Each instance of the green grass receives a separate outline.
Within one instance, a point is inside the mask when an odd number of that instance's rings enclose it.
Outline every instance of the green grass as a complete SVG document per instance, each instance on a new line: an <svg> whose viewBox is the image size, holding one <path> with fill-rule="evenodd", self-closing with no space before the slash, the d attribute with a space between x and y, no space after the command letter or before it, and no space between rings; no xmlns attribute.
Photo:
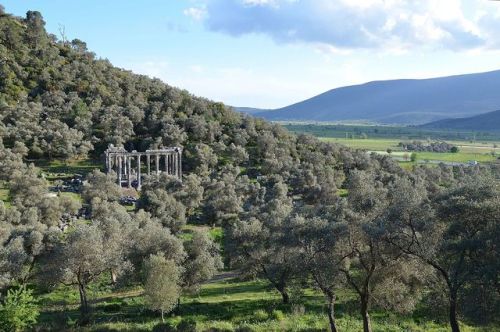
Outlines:
<svg viewBox="0 0 500 332"><path fill-rule="evenodd" d="M188 224L183 226L181 236L183 240L191 240L193 236L193 233L197 230L207 232L212 239L214 241L220 245L222 245L223 235L223 231L221 227L213 227L198 225L197 225Z"/></svg>
<svg viewBox="0 0 500 332"><path fill-rule="evenodd" d="M60 195L62 197L67 197L75 201L82 203L83 201L83 200L80 194L71 192L61 192Z"/></svg>
<svg viewBox="0 0 500 332"><path fill-rule="evenodd" d="M196 321L197 331L204 331L217 328L226 331L233 331L238 328L246 327L250 331L325 331L328 325L324 300L321 294L311 289L305 289L303 296L295 305L282 305L279 294L264 280L241 281L236 279L225 279L216 282L205 284L198 294L186 295L182 297L180 306L176 312L168 316L167 321L173 325L177 325L183 320ZM104 276L98 284L91 287L90 294L94 309L92 319L92 324L78 330L89 331L117 330L124 331L149 331L160 322L159 315L146 309L141 287L131 287L124 290L115 291L105 282L109 276ZM75 287L61 286L49 293L38 295L43 308L38 327L61 330L76 329L74 325L78 318L78 294ZM374 331L425 331L444 332L449 330L445 321L437 322L432 319L372 310L371 316ZM338 302L336 306L339 330L348 332L361 331L362 327L358 313L356 297L350 292L340 290L338 294ZM464 331L475 332L492 331L495 327L483 328L463 325Z"/></svg>
<svg viewBox="0 0 500 332"><path fill-rule="evenodd" d="M449 143L459 146L460 151L456 153L418 152L417 157L420 162L427 160L432 161L437 161L463 163L473 160L483 163L495 161L500 155L500 148L495 146L500 144L493 142L482 142L472 143L464 141L450 141ZM411 153L403 151L398 145L401 139L355 139L333 138L328 138L322 137L321 140L345 145L357 149L362 149L375 152L381 154L386 154L389 148L393 151L391 155L399 159L403 160L405 153L408 158ZM494 152L494 155L490 152Z"/></svg>
<svg viewBox="0 0 500 332"><path fill-rule="evenodd" d="M318 137L355 138L386 139L413 140L425 140L428 138L435 140L442 140L451 141L455 140L462 141L500 141L500 131L492 132L464 131L460 131L444 129L424 129L417 127L389 125L361 124L363 123L351 124L325 123L303 123L298 122L294 123L281 122L282 125L289 130L296 133L307 133Z"/></svg>
<svg viewBox="0 0 500 332"><path fill-rule="evenodd" d="M35 161L35 165L41 169L47 176L47 180L52 180L63 179L74 175L79 174L84 176L89 173L96 169L104 170L104 164L100 161L96 160L84 159L77 160L68 160L70 161L54 160L49 161L47 160L39 160Z"/></svg>
<svg viewBox="0 0 500 332"><path fill-rule="evenodd" d="M0 189L0 201L3 201L5 207L10 207L11 205L9 195L9 190L7 189Z"/></svg>
<svg viewBox="0 0 500 332"><path fill-rule="evenodd" d="M6 184L0 181L0 201L4 201L3 202L6 207L10 207L10 203L9 190L5 185Z"/></svg>

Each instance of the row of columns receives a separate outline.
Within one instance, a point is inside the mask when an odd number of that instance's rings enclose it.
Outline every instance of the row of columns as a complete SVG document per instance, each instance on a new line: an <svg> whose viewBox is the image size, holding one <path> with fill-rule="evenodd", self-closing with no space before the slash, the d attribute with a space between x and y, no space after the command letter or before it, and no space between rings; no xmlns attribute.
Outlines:
<svg viewBox="0 0 500 332"><path fill-rule="evenodd" d="M153 161L155 167L153 171L158 175L162 172L175 176L182 180L182 168L181 151L179 147L175 150L171 151L162 151L146 152L142 153L134 152L129 153L125 151L113 152L106 152L106 168L108 173L115 169L117 176L117 181L120 186L122 185L124 178L127 182L127 186L132 188L133 177L137 182L137 188L140 189L141 185L141 174L143 157L146 157L147 176L151 175L151 161ZM133 167L132 163L135 159L135 167Z"/></svg>

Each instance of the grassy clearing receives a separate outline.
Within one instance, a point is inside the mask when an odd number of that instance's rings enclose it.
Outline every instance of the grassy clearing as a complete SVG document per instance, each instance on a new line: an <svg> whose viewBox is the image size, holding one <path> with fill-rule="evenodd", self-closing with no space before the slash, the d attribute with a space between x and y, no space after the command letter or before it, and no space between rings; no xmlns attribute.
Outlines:
<svg viewBox="0 0 500 332"><path fill-rule="evenodd" d="M68 160L70 161L54 160L49 161L47 160L37 160L34 164L38 167L46 174L49 180L53 180L70 177L76 174L79 174L84 176L89 173L96 169L104 170L104 166L102 162L98 160L82 159L76 160Z"/></svg>
<svg viewBox="0 0 500 332"><path fill-rule="evenodd" d="M4 201L3 202L6 207L10 206L9 190L7 189L2 188L1 190L0 188L0 201Z"/></svg>
<svg viewBox="0 0 500 332"><path fill-rule="evenodd" d="M83 201L83 200L80 194L71 192L61 192L60 195L62 197L67 197L75 201L82 203Z"/></svg>
<svg viewBox="0 0 500 332"><path fill-rule="evenodd" d="M196 321L196 331L231 331L246 328L246 331L326 331L328 324L326 316L326 308L322 295L311 289L306 289L299 304L283 305L278 294L264 280L241 281L234 279L226 279L204 285L198 294L187 295L182 298L180 308L166 320L173 325L177 325L182 321ZM112 288L102 282L100 286L93 286L90 293L94 303L93 322L90 326L79 328L75 325L78 318L78 295L75 288L60 287L50 293L40 295L43 308L39 327L64 330L100 331L149 331L160 322L158 314L145 309L142 291L139 287L131 287L125 290L113 292ZM439 332L449 331L446 322L437 322L420 317L406 316L373 310L372 315L374 331L429 331ZM358 316L356 298L351 292L339 291L339 299L336 309L339 327L342 331L353 332L362 330L362 323ZM492 331L492 327L482 328L463 325L465 331L475 332Z"/></svg>
<svg viewBox="0 0 500 332"><path fill-rule="evenodd" d="M185 240L191 240L193 236L193 233L198 230L204 232L208 232L209 235L212 239L214 241L220 245L222 245L223 239L223 231L221 227L212 227L200 225L196 225L188 224L183 226L181 235L184 241Z"/></svg>
<svg viewBox="0 0 500 332"><path fill-rule="evenodd" d="M4 205L4 206L9 207L10 205L9 189L7 188L6 184L2 181L0 181L0 201L3 201Z"/></svg>

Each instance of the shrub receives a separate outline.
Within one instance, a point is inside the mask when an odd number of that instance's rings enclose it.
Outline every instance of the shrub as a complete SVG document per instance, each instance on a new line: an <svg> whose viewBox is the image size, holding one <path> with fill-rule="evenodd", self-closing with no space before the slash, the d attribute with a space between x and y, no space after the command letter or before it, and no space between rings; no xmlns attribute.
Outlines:
<svg viewBox="0 0 500 332"><path fill-rule="evenodd" d="M295 304L293 305L292 306L292 311L293 315L295 315L299 316L304 315L306 310L305 311L305 306L301 304Z"/></svg>
<svg viewBox="0 0 500 332"><path fill-rule="evenodd" d="M158 324L153 327L152 332L176 332L176 328L170 323L168 322L164 322Z"/></svg>
<svg viewBox="0 0 500 332"><path fill-rule="evenodd" d="M27 289L24 287L19 287L21 288L8 290L7 294L3 302L0 306L0 330L13 331L19 331L27 329L33 326L37 321L39 314L38 306L32 294L32 290Z"/></svg>
<svg viewBox="0 0 500 332"><path fill-rule="evenodd" d="M264 321L268 319L269 317L268 313L265 311L261 309L256 311L255 311L253 316L256 321Z"/></svg>
<svg viewBox="0 0 500 332"><path fill-rule="evenodd" d="M257 330L253 327L245 324L246 325L241 325L236 328L235 331L238 332L254 332Z"/></svg>
<svg viewBox="0 0 500 332"><path fill-rule="evenodd" d="M204 330L204 332L232 332L235 330L233 325L231 322L227 322L221 321L222 322L218 322L212 323L210 327Z"/></svg>
<svg viewBox="0 0 500 332"><path fill-rule="evenodd" d="M285 317L284 313L280 310L273 310L271 315L274 320L278 321L282 321L286 318Z"/></svg>
<svg viewBox="0 0 500 332"><path fill-rule="evenodd" d="M108 313L114 312L118 312L121 310L122 304L120 303L105 303L105 304L101 306L102 310L105 312L110 312Z"/></svg>
<svg viewBox="0 0 500 332"><path fill-rule="evenodd" d="M196 331L197 324L196 321L189 319L183 319L177 326L177 331L180 332L189 332Z"/></svg>

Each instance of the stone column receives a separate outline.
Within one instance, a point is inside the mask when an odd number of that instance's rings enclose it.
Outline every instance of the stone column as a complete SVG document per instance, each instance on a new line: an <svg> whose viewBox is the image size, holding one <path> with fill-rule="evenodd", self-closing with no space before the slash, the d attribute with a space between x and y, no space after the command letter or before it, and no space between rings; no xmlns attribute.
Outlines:
<svg viewBox="0 0 500 332"><path fill-rule="evenodd" d="M175 164L175 152L170 154L170 170L172 175L176 176L177 174Z"/></svg>
<svg viewBox="0 0 500 332"><path fill-rule="evenodd" d="M178 176L182 181L182 150L179 150L178 155L177 153L178 165Z"/></svg>
<svg viewBox="0 0 500 332"><path fill-rule="evenodd" d="M122 158L122 180L125 180L125 175L127 171L126 167L127 169L126 156L124 155L120 158Z"/></svg>
<svg viewBox="0 0 500 332"><path fill-rule="evenodd" d="M127 170L128 188L131 188L132 184L132 176L131 161L132 157L130 156L128 156L127 159Z"/></svg>
<svg viewBox="0 0 500 332"><path fill-rule="evenodd" d="M170 173L171 175L175 175L175 153L170 153L169 156L170 158L169 163L170 169Z"/></svg>
<svg viewBox="0 0 500 332"><path fill-rule="evenodd" d="M141 186L141 157L140 153L137 157L137 189L140 190Z"/></svg>
<svg viewBox="0 0 500 332"><path fill-rule="evenodd" d="M150 154L148 154L146 155L147 159L147 173L149 177L150 174Z"/></svg>
<svg viewBox="0 0 500 332"><path fill-rule="evenodd" d="M176 152L174 158L175 156L174 160L175 168L175 174L178 178L179 176L179 154L180 153Z"/></svg>
<svg viewBox="0 0 500 332"><path fill-rule="evenodd" d="M176 152L174 160L175 168L175 174L178 178L180 173L179 162L179 152Z"/></svg>
<svg viewBox="0 0 500 332"><path fill-rule="evenodd" d="M157 152L155 155L156 159L155 158L156 163L155 161L156 170L156 174L159 175L160 171L159 170L160 156Z"/></svg>
<svg viewBox="0 0 500 332"><path fill-rule="evenodd" d="M122 163L121 156L117 156L116 159L117 157L118 167L118 174L117 172L118 179L118 183L121 187L122 173Z"/></svg>
<svg viewBox="0 0 500 332"><path fill-rule="evenodd" d="M170 162L169 157L170 156L168 153L164 155L165 157L165 173L166 171L169 176L170 174L169 166L170 166L169 160Z"/></svg>
<svg viewBox="0 0 500 332"><path fill-rule="evenodd" d="M169 164L168 162L169 170L168 168L169 175L173 175L172 158L172 153L170 153L168 154Z"/></svg>

